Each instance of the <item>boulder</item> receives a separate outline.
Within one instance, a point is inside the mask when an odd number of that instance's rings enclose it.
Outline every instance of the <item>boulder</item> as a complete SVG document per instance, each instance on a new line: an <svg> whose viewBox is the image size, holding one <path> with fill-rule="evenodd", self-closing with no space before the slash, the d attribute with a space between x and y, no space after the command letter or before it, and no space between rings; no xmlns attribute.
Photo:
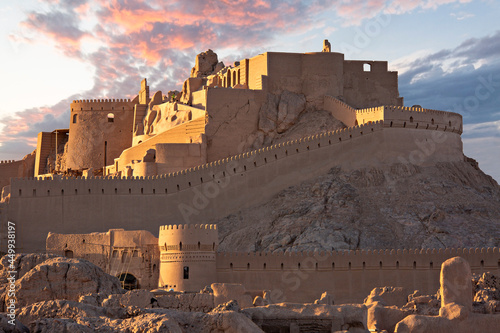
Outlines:
<svg viewBox="0 0 500 333"><path fill-rule="evenodd" d="M155 295L148 290L138 289L134 289L136 290L131 290L125 293L126 294L119 295L119 302L122 307L134 306L141 308L152 308L157 300L155 299Z"/></svg>
<svg viewBox="0 0 500 333"><path fill-rule="evenodd" d="M240 311L240 307L237 301L233 300L227 302L226 303L220 304L210 312L216 313L220 312L233 311L239 312Z"/></svg>
<svg viewBox="0 0 500 333"><path fill-rule="evenodd" d="M214 302L215 306L225 303L232 300L236 300L240 307L243 308L252 307L253 305L251 296L246 294L246 291L244 286L240 284L220 283L213 283L211 286L214 292Z"/></svg>
<svg viewBox="0 0 500 333"><path fill-rule="evenodd" d="M400 307L404 306L407 303L408 297L407 291L401 287L397 287L387 286L385 287L379 287L375 288L371 291L369 296L365 299L364 304L368 305L372 303L378 302L382 305L386 306L390 306L392 305Z"/></svg>
<svg viewBox="0 0 500 333"><path fill-rule="evenodd" d="M86 260L80 259L73 259L62 257L56 257L44 261L36 266L18 280L16 282L16 288L17 306L20 307L41 301L63 299L77 301L81 295L90 293L119 294L122 290L119 280L117 278L105 273L102 269Z"/></svg>

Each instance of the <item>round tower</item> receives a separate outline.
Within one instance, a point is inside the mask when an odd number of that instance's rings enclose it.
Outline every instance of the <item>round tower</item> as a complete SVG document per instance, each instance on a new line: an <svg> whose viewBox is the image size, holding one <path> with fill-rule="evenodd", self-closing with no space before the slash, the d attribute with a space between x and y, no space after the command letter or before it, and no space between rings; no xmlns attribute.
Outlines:
<svg viewBox="0 0 500 333"><path fill-rule="evenodd" d="M132 133L134 117L134 107L136 100L132 101L125 99L117 99L107 100L100 99L98 100L76 100L71 103L71 114L69 130L68 149L66 160L66 167L75 170L90 168L98 169L104 166L114 164L114 159L119 157L122 151L130 147L132 143Z"/></svg>
<svg viewBox="0 0 500 333"><path fill-rule="evenodd" d="M161 226L159 232L160 266L159 286L177 291L181 291L198 292L204 287L212 283L216 282L216 252L218 245L218 236L216 225L169 225Z"/></svg>

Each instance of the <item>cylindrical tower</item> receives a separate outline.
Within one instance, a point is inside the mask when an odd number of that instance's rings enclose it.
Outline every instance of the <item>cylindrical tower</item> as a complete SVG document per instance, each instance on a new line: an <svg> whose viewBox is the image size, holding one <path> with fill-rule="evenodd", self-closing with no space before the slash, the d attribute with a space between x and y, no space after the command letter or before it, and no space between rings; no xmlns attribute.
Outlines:
<svg viewBox="0 0 500 333"><path fill-rule="evenodd" d="M69 129L68 150L66 161L66 167L75 170L90 168L98 169L114 163L114 159L119 157L123 150L129 148L132 144L132 135L134 116L134 107L136 100L133 101L120 99L116 100L79 100L71 102L71 116Z"/></svg>
<svg viewBox="0 0 500 333"><path fill-rule="evenodd" d="M218 236L216 225L169 225L161 226L159 232L160 266L159 286L177 291L184 291L197 292L207 285L216 282L216 252L218 245Z"/></svg>

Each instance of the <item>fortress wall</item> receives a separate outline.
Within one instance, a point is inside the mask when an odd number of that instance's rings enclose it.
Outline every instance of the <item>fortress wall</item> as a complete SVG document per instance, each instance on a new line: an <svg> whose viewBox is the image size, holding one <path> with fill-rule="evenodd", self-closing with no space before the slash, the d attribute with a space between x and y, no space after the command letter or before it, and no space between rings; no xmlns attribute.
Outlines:
<svg viewBox="0 0 500 333"><path fill-rule="evenodd" d="M346 126L350 127L355 126L356 118L356 110L348 105L344 103L336 98L329 95L324 95L324 109L329 112L337 119L343 122Z"/></svg>
<svg viewBox="0 0 500 333"><path fill-rule="evenodd" d="M264 95L261 91L244 89L214 88L208 88L207 93L207 123L205 127L205 132L207 139L207 162L214 161L241 153L247 142L248 137L258 129L258 120L260 107L263 102Z"/></svg>
<svg viewBox="0 0 500 333"><path fill-rule="evenodd" d="M117 171L124 171L126 165L130 164L134 160L141 160L149 149L155 149L157 143L189 143L191 138L192 141L199 140L199 135L204 133L205 121L205 117L203 116L188 122L183 123L168 130L154 136L134 146L124 150L119 157Z"/></svg>
<svg viewBox="0 0 500 333"><path fill-rule="evenodd" d="M403 101L399 96L398 85L398 73L387 71L387 61L346 61L344 63L344 99L346 103L357 109L375 107L382 105L402 105ZM371 71L364 71L363 66L366 64L370 65Z"/></svg>
<svg viewBox="0 0 500 333"><path fill-rule="evenodd" d="M161 251L215 251L218 246L218 234L216 225L200 224L184 225L168 225L160 226L158 243ZM182 243L182 250L180 247L180 243Z"/></svg>
<svg viewBox="0 0 500 333"><path fill-rule="evenodd" d="M434 294L439 288L439 277L441 264L450 257L461 256L469 262L473 273L491 272L500 275L500 254L498 248L481 249L454 249L347 251L292 253L217 253L217 282L242 283L247 290L271 290L272 294L281 301L296 302L313 302L325 291L333 295L336 304L349 303L361 303L374 287L391 286L404 287L409 294L418 289L422 294Z"/></svg>
<svg viewBox="0 0 500 333"><path fill-rule="evenodd" d="M269 67L268 71L269 93L278 94L285 90L300 94L304 94L307 102L319 109L323 109L324 95L340 96L343 95L343 62L344 56L339 53L328 53L324 52L300 54L270 52L268 56Z"/></svg>
<svg viewBox="0 0 500 333"><path fill-rule="evenodd" d="M450 131L461 134L463 129L462 116L456 113L425 109L404 107L384 106L384 113L385 125L391 127L391 122L393 127L401 127L418 128L435 129L445 131Z"/></svg>
<svg viewBox="0 0 500 333"><path fill-rule="evenodd" d="M385 120L384 115L384 108L385 107L381 106L380 107L376 107L357 110L355 111L357 124L365 124L370 122L374 122L382 120Z"/></svg>
<svg viewBox="0 0 500 333"><path fill-rule="evenodd" d="M192 106L195 108L204 110L206 108L207 94L205 89L204 89L193 92L192 93Z"/></svg>
<svg viewBox="0 0 500 333"><path fill-rule="evenodd" d="M248 75L246 83L248 84L248 88L254 90L258 89L262 89L262 76L268 75L268 53L264 53L256 56L248 60Z"/></svg>
<svg viewBox="0 0 500 333"><path fill-rule="evenodd" d="M68 142L67 167L71 169L93 168L98 169L106 165L113 164L114 159L119 157L122 151L132 145L132 133L134 117L134 103L129 100L95 100L89 101L75 101L71 102L70 134ZM109 122L108 115L110 113L114 115L113 121Z"/></svg>
<svg viewBox="0 0 500 333"><path fill-rule="evenodd" d="M333 167L338 166L346 170L408 162L426 166L442 161L463 161L460 137L458 133L404 128L386 128L381 122L313 136L254 151L168 175L136 179L105 179L101 178L50 180L16 179L12 181L10 202L7 209L10 221L16 222L17 239L21 251L36 251L45 249L44 239L49 231L65 233L84 233L107 230L112 228L143 229L157 235L159 226L168 223L210 223L247 207L252 207L268 200L281 190L326 173ZM420 146L429 139L433 146ZM439 133L437 142L433 133Z"/></svg>
<svg viewBox="0 0 500 333"><path fill-rule="evenodd" d="M323 109L324 95L339 96L344 96L343 85L343 75L344 55L340 53L328 52L318 52L314 53L307 53L302 55L301 70L301 92L305 95L308 102L313 104L319 109Z"/></svg>
<svg viewBox="0 0 500 333"><path fill-rule="evenodd" d="M15 160L6 160L4 161L0 161L0 189L10 184L10 178L14 178L19 177L23 175L23 160L13 161Z"/></svg>

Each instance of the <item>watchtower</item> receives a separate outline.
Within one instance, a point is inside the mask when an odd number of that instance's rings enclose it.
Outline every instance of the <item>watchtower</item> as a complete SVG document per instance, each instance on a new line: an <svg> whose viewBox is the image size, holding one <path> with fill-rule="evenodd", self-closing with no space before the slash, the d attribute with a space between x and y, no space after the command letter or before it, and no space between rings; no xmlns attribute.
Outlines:
<svg viewBox="0 0 500 333"><path fill-rule="evenodd" d="M177 291L184 291L197 292L207 285L216 282L216 252L218 245L218 236L216 225L166 225L160 227L159 236L160 260L160 266L159 287L171 288Z"/></svg>
<svg viewBox="0 0 500 333"><path fill-rule="evenodd" d="M132 134L134 114L134 106L137 102L137 96L134 100L124 99L75 100L71 104L71 116L69 129L68 152L66 163L67 167L74 170L90 168L98 169L114 163L114 159L119 157L123 150L129 148L132 144Z"/></svg>

